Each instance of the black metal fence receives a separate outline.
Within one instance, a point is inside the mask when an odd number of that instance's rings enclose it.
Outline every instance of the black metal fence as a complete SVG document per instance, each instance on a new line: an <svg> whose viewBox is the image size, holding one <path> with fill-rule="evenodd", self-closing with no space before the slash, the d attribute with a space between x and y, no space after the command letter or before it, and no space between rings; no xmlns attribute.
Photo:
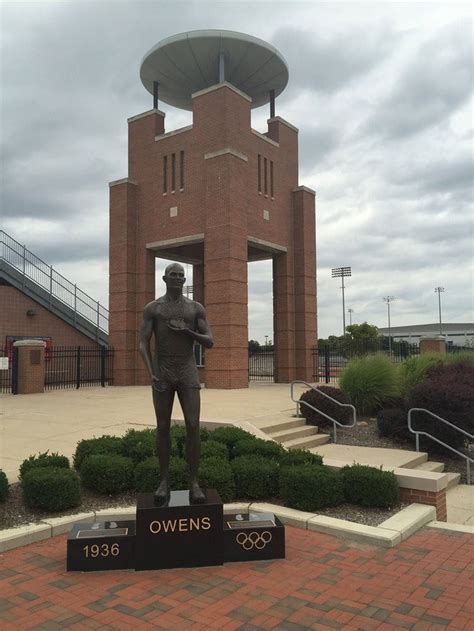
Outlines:
<svg viewBox="0 0 474 631"><path fill-rule="evenodd" d="M4 349L0 349L0 393L12 393L12 367L13 365L12 358L8 356Z"/></svg>
<svg viewBox="0 0 474 631"><path fill-rule="evenodd" d="M99 385L103 387L113 384L113 349L103 347L95 348L76 346L53 347L50 352L45 371L45 390L72 388L76 388Z"/></svg>
<svg viewBox="0 0 474 631"><path fill-rule="evenodd" d="M274 355L273 350L258 349L254 351L249 351L249 359L248 366L249 380L254 381L268 381L273 382L274 378Z"/></svg>
<svg viewBox="0 0 474 631"><path fill-rule="evenodd" d="M363 340L354 342L347 342L338 345L330 346L313 347L312 351L313 359L313 377L314 381L323 381L327 383L334 382L338 380L342 371L350 360L362 356L375 353L383 353L390 357L392 361L398 363L411 356L419 354L419 345L405 342L392 342L392 349L388 348L388 340Z"/></svg>

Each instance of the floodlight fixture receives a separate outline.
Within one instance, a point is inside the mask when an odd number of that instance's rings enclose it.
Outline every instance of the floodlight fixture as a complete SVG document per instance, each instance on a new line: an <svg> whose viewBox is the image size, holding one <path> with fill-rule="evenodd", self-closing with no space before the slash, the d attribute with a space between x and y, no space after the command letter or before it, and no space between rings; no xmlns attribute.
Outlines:
<svg viewBox="0 0 474 631"><path fill-rule="evenodd" d="M345 288L344 283L344 278L351 276L351 267L349 266L344 267L332 268L332 278L342 278L342 287L341 285L342 293L342 302L343 324L343 334L344 336L346 331L345 318L345 297L344 292Z"/></svg>
<svg viewBox="0 0 474 631"><path fill-rule="evenodd" d="M352 313L354 313L354 310L352 308L348 308L348 311L350 319L350 326L352 326Z"/></svg>

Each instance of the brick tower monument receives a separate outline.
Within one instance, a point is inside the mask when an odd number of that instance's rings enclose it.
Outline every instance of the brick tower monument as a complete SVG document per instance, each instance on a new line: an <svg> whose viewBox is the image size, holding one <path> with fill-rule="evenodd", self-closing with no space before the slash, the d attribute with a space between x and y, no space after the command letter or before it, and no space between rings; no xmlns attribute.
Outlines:
<svg viewBox="0 0 474 631"><path fill-rule="evenodd" d="M128 178L110 182L110 341L116 351L114 371L116 385L147 384L148 378L138 352L138 334L144 305L155 298L155 257L160 257L193 265L193 298L205 305L214 336L215 347L206 354L202 378L208 388L244 388L248 386L248 312L247 261L273 259L274 381L313 380L311 348L316 340L315 192L298 183L298 129L275 114L275 99L289 81L286 62L272 46L256 38L227 31L194 31L163 40L145 56L141 68L142 83L153 94L154 108L128 120L129 148ZM158 107L158 97L167 104L192 111L192 125L165 132L165 114ZM251 128L251 108L270 103L268 130L263 134Z"/></svg>

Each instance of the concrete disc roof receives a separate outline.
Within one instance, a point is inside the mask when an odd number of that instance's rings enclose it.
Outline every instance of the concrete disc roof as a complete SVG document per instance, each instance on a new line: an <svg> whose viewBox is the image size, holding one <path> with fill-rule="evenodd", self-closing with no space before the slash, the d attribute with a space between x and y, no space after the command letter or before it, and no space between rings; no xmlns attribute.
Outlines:
<svg viewBox="0 0 474 631"><path fill-rule="evenodd" d="M192 110L191 94L219 83L219 55L223 52L225 63L225 80L252 98L252 108L261 106L270 101L269 91L274 89L276 97L284 90L288 81L288 67L284 58L273 46L258 38L237 32L221 30L200 30L179 34L162 40L145 55L140 66L140 78L146 89L153 95L153 81L159 82L159 99L170 105L181 109Z"/></svg>

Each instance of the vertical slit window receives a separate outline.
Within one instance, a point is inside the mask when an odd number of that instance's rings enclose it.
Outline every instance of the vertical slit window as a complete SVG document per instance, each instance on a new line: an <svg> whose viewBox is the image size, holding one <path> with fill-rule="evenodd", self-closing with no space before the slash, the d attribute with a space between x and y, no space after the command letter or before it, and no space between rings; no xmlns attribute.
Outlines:
<svg viewBox="0 0 474 631"><path fill-rule="evenodd" d="M274 165L273 161L270 161L270 194L273 199L274 196Z"/></svg>
<svg viewBox="0 0 474 631"><path fill-rule="evenodd" d="M171 189L173 193L176 189L176 154L172 152L171 159Z"/></svg>
<svg viewBox="0 0 474 631"><path fill-rule="evenodd" d="M267 158L264 158L264 194L267 195L268 193L268 184L267 165Z"/></svg>
<svg viewBox="0 0 474 631"><path fill-rule="evenodd" d="M180 151L180 189L184 189L184 151Z"/></svg>
<svg viewBox="0 0 474 631"><path fill-rule="evenodd" d="M261 179L261 156L262 155L258 154L258 192L260 193L262 192Z"/></svg>
<svg viewBox="0 0 474 631"><path fill-rule="evenodd" d="M163 156L163 192L167 194L167 176L168 160L168 156Z"/></svg>

